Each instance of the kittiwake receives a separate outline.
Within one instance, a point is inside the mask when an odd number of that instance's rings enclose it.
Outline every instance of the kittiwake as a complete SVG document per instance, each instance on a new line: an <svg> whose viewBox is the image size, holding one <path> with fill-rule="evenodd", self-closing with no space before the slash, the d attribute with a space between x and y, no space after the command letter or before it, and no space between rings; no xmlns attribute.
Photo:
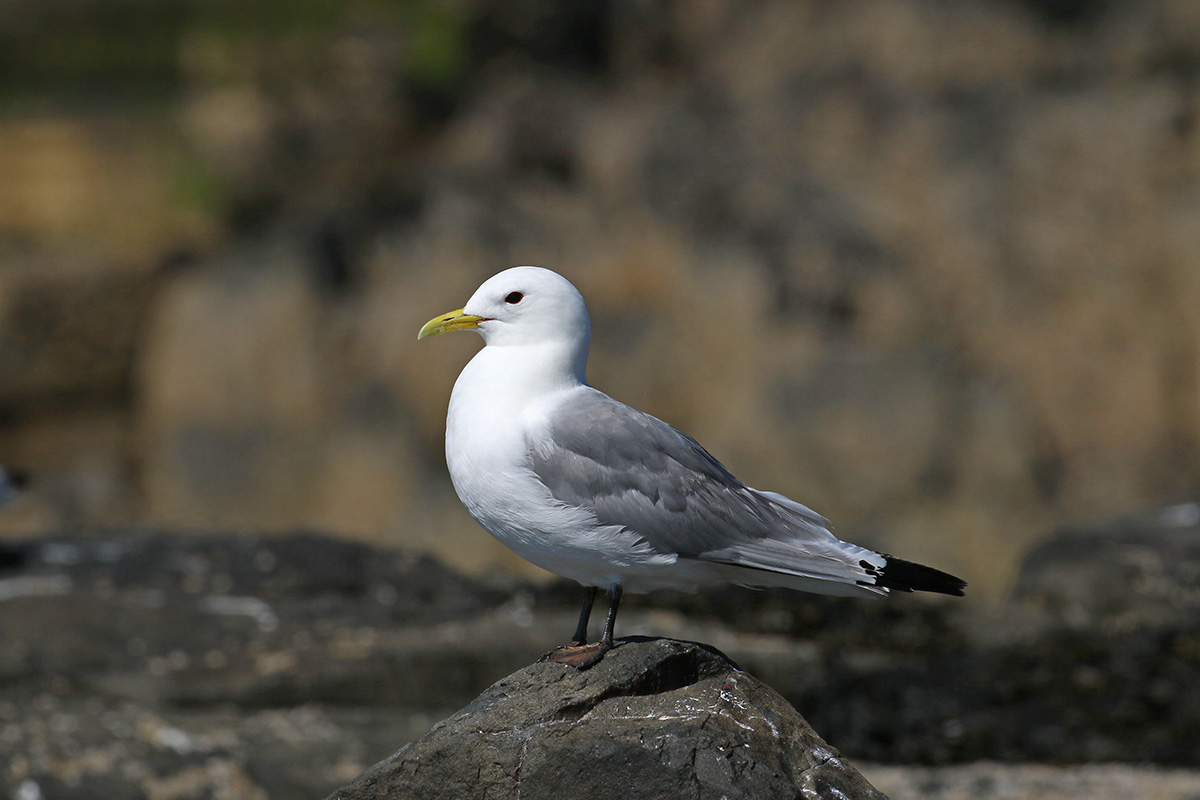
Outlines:
<svg viewBox="0 0 1200 800"><path fill-rule="evenodd" d="M433 318L420 329L418 339L458 330L478 331L485 344L460 373L450 397L446 434L446 458L452 482L467 511L492 535L529 562L582 584L586 594L572 642L549 653L546 658L586 669L613 647L613 627L622 593L665 588L688 590L720 581L756 587L780 586L826 595L871 597L916 590L962 596L966 584L955 576L837 539L825 517L780 494L753 489L738 479L693 439L659 419L617 401L585 383L591 326L583 297L567 279L543 267L524 266L507 269L484 282L462 308ZM601 640L587 644L587 625L597 589L606 589L610 605Z"/></svg>

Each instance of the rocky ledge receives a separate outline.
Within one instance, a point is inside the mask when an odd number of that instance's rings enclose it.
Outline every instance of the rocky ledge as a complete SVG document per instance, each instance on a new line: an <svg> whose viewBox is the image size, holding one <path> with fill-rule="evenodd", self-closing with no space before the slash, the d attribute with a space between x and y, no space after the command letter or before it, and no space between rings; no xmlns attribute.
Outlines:
<svg viewBox="0 0 1200 800"><path fill-rule="evenodd" d="M203 800L218 797L301 800L323 797L468 704L499 677L519 671L574 628L578 586L465 577L428 558L308 533L270 536L125 529L69 532L0 546L0 796L68 800ZM1137 763L1138 796L1194 800L1200 793L1200 598L1200 505L1188 503L1050 536L1028 554L1010 598L992 607L971 596L955 603L904 596L880 603L724 587L695 594L632 595L623 606L619 632L701 640L719 648L782 696L889 796L927 799L965 796L958 788L976 781L1028 787L994 797L1047 797L1042 773L1018 779L1016 764ZM1101 771L1081 790L1053 795L1098 797L1095 786L1119 786ZM870 764L925 765L898 771Z"/></svg>
<svg viewBox="0 0 1200 800"><path fill-rule="evenodd" d="M823 741L787 701L711 647L684 641L636 637L625 639L594 668L582 672L562 664L533 663L494 684L470 704L331 795L328 800L511 798L560 800L565 797L666 799L705 797L744 798L791 797L885 798Z"/></svg>

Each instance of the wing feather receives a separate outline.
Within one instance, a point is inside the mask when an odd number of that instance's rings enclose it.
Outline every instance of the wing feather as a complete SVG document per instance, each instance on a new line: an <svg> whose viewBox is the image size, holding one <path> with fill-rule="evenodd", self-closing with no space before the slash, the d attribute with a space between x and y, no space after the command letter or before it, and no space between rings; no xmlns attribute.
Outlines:
<svg viewBox="0 0 1200 800"><path fill-rule="evenodd" d="M886 565L884 556L837 539L822 516L781 495L754 490L741 482L692 438L656 418L618 402L588 386L554 411L547 435L530 444L530 467L559 502L589 509L602 524L621 526L636 533L656 551L700 560L827 581L873 586L875 573Z"/></svg>

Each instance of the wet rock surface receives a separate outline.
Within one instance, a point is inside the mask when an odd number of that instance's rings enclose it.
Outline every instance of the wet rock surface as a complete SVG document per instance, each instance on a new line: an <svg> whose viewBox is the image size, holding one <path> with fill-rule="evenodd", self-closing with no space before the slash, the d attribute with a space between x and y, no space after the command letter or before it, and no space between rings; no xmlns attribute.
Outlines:
<svg viewBox="0 0 1200 800"><path fill-rule="evenodd" d="M865 765L864 770L873 783L893 800L1024 800L1125 800L1136 797L1140 800L1192 800L1200 795L1200 772L1125 765L1097 765L1058 767L1043 765L1014 765L983 761L976 764L936 768L888 767Z"/></svg>
<svg viewBox="0 0 1200 800"><path fill-rule="evenodd" d="M782 697L736 666L715 649L693 643L662 639L625 639L593 669L582 672L561 664L537 663L499 681L462 710L330 796L329 800L362 800L366 798L561 797L620 798L728 797L743 798L805 796L857 798L883 798L818 736Z"/></svg>
<svg viewBox="0 0 1200 800"><path fill-rule="evenodd" d="M2 547L0 567L0 796L89 797L139 798L224 796L290 798L323 797L467 705L501 677L524 669L573 630L578 587L464 577L431 559L306 533L271 537L147 530L88 531ZM1029 553L1011 599L1000 605L903 596L879 603L727 588L691 595L664 593L626 599L617 633L699 641L719 649L797 709L820 736L854 763L947 765L986 761L1068 764L1092 761L1135 762L1190 770L1200 759L1200 622L1192 612L1191 555L1200 530L1182 506L1052 536ZM713 677L696 661L695 686Z"/></svg>

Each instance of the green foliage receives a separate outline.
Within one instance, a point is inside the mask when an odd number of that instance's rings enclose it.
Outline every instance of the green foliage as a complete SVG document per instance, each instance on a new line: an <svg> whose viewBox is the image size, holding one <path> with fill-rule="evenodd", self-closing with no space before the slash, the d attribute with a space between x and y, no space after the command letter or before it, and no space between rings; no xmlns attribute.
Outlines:
<svg viewBox="0 0 1200 800"><path fill-rule="evenodd" d="M207 163L186 148L176 146L172 155L168 189L170 201L178 208L219 215L225 212L230 204L233 191L226 181L222 180Z"/></svg>
<svg viewBox="0 0 1200 800"><path fill-rule="evenodd" d="M42 96L53 101L164 100L179 92L187 77L180 64L183 44L196 35L243 53L247 47L269 55L286 44L317 61L336 38L363 17L390 22L397 34L397 47L402 48L400 79L443 88L461 75L465 65L465 29L468 19L460 5L432 0L198 0L84 0L80 2L34 2L14 4L0 11L0 98L10 102Z"/></svg>
<svg viewBox="0 0 1200 800"><path fill-rule="evenodd" d="M411 36L404 65L407 76L417 83L445 86L463 75L466 65L466 19L459 6L435 0L418 0L401 4L403 21Z"/></svg>

